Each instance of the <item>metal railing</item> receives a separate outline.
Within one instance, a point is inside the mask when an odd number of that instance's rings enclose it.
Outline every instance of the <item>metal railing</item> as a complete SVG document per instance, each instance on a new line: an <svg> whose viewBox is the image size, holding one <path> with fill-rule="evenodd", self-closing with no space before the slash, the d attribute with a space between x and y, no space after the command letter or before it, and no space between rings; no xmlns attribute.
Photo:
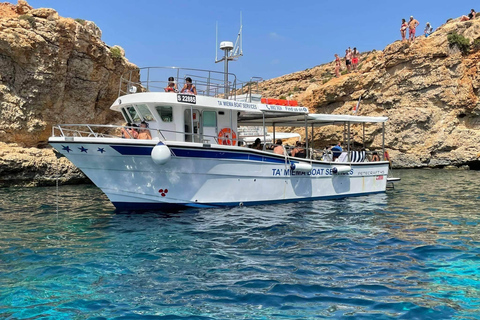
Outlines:
<svg viewBox="0 0 480 320"><path fill-rule="evenodd" d="M124 138L121 133L125 132L132 138L134 137L126 130L122 132L123 129L147 130L157 132L159 140L163 141L167 140L164 133L170 133L179 134L192 137L194 141L196 136L200 142L205 142L206 138L213 138L218 145L218 137L209 135L180 131L168 130L164 129L144 128L130 126L108 125L82 124L62 124L58 125L52 126L52 137L82 137L105 138Z"/></svg>
<svg viewBox="0 0 480 320"><path fill-rule="evenodd" d="M224 73L219 71L187 68L171 67L148 67L130 71L121 76L120 80L118 96L139 92L164 92L169 83L168 78L173 77L179 92L181 91L187 77L191 78L193 84L196 88L198 95L217 97L224 97L226 88L228 87L229 99L233 100L237 100L237 94L244 94L251 95L255 93L260 93L258 83L264 79L253 77L247 82L238 81L235 74L228 72L228 82L225 86ZM141 80L137 81L132 80L139 71Z"/></svg>

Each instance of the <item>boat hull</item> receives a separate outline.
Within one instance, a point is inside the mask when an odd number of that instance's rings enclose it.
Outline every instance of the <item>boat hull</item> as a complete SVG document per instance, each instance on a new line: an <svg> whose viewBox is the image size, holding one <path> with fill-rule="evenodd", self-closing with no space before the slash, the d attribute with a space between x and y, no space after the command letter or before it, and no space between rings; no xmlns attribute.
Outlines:
<svg viewBox="0 0 480 320"><path fill-rule="evenodd" d="M50 138L50 145L63 154L90 178L107 196L118 210L174 210L186 207L208 207L250 205L257 205L340 198L384 192L386 188L389 162L334 163L288 158L267 152L245 148L226 146L214 146L193 143L165 142L171 151L172 155L169 161L161 165L154 162L150 155L155 145L154 141L138 143L119 139L115 141L103 141L75 138L67 141L62 138ZM291 169L293 163L303 163L312 166L310 170L296 171ZM345 171L346 166L351 168L346 172L335 174L334 168L341 168Z"/></svg>

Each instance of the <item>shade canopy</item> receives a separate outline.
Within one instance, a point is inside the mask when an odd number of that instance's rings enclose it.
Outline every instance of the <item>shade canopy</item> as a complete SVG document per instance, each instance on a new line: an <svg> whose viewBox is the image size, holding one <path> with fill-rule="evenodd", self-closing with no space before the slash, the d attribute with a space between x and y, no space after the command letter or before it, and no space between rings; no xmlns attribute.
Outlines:
<svg viewBox="0 0 480 320"><path fill-rule="evenodd" d="M262 113L240 113L238 120L238 124L242 126L263 126L263 122L267 126L274 126L272 125L295 127L302 127L308 125L321 126L348 123L382 123L387 121L389 117L371 117L348 115L324 114L312 114L298 113L294 114L290 113L268 112L264 112Z"/></svg>

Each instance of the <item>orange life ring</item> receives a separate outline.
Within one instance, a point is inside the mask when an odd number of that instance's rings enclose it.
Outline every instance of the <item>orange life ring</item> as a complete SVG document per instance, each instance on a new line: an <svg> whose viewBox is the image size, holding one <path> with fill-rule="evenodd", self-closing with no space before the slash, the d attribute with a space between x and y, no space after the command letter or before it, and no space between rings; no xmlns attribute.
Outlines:
<svg viewBox="0 0 480 320"><path fill-rule="evenodd" d="M223 128L218 134L218 144L223 145L236 145L236 135L235 131L234 131L229 128Z"/></svg>

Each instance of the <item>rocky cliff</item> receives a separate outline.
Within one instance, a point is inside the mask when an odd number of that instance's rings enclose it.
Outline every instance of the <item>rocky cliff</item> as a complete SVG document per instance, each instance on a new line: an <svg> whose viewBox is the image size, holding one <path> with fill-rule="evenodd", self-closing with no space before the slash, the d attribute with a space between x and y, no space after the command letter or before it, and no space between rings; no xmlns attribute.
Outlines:
<svg viewBox="0 0 480 320"><path fill-rule="evenodd" d="M353 109L361 95L362 99L358 115L386 116L390 119L386 127L386 145L397 167L436 167L469 165L478 169L480 135L480 17L471 21L461 22L457 19L448 22L440 27L428 38L421 36L412 43L398 41L388 46L382 51L367 52L362 54L359 65L359 72L345 73L339 78L334 77L334 62L262 82L260 86L264 97L297 99L315 113L353 114ZM319 147L327 146L342 139L340 132L329 127L315 131L315 145ZM372 149L380 147L380 126L367 127L367 147ZM465 46L463 52L457 44L459 38L448 40L449 35L455 33L467 39L471 42ZM352 134L357 145L361 144L362 133L360 125L352 128Z"/></svg>
<svg viewBox="0 0 480 320"><path fill-rule="evenodd" d="M0 185L50 183L51 170L46 167L57 165L52 149L38 150L33 149L45 147L53 125L59 123L114 123L122 119L115 113L108 108L117 96L120 76L126 72L138 69L135 65L129 63L120 47L110 47L101 40L101 31L92 21L60 17L54 9L33 9L26 1L19 0L17 6L0 2ZM70 163L62 158L60 168L60 175L65 180L86 178Z"/></svg>

